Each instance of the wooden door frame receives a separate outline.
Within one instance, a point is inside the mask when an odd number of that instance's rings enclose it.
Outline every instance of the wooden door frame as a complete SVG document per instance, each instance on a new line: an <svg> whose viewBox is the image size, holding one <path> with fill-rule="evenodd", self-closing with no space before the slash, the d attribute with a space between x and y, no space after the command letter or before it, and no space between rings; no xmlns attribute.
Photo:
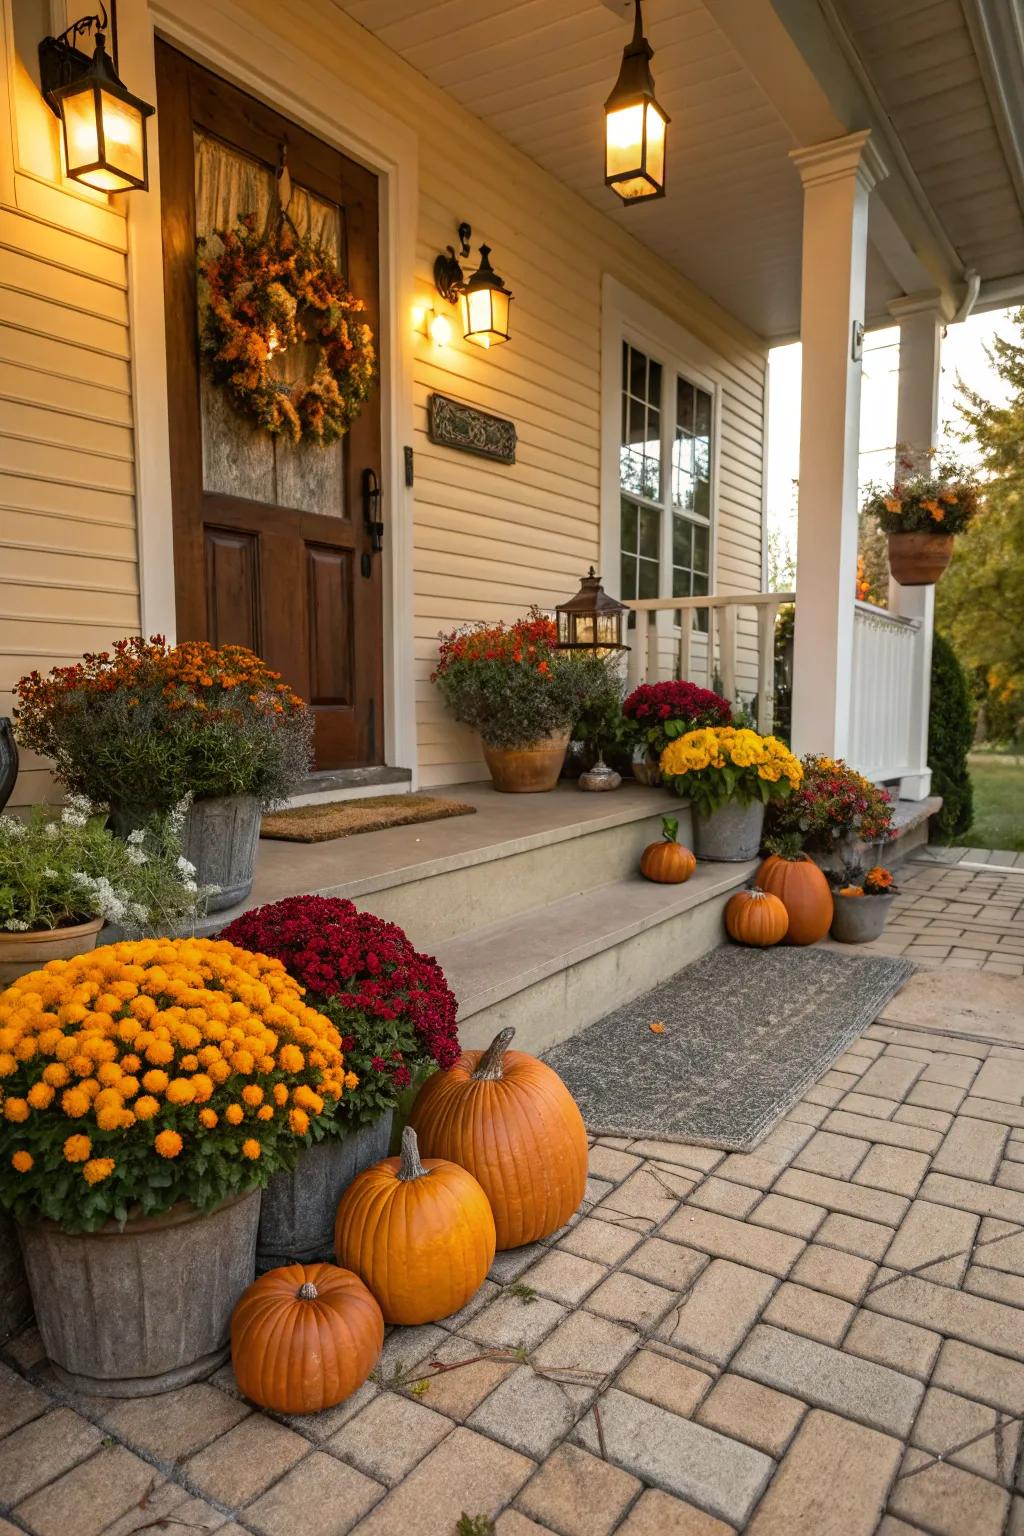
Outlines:
<svg viewBox="0 0 1024 1536"><path fill-rule="evenodd" d="M154 38L156 33L201 64L297 122L380 177L380 220L382 476L387 527L384 555L384 712L385 762L412 770L414 789L418 781L414 688L412 491L405 485L404 446L413 442L413 337L410 317L416 300L415 256L418 219L418 147L415 133L348 85L342 89L324 61L302 50L292 33L274 33L230 0L136 0L119 14L122 66L148 100L156 100ZM150 192L129 199L129 290L136 453L140 593L143 631L175 636L175 600L165 335L162 326L152 322L164 310L158 136L150 126ZM361 30L339 11L331 20L336 32L352 28L352 47L366 49Z"/></svg>

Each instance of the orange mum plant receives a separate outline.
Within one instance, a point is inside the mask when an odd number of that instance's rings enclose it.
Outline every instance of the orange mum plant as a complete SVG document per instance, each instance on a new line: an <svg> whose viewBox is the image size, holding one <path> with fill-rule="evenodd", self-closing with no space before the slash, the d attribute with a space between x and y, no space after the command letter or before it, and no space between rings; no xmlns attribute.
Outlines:
<svg viewBox="0 0 1024 1536"><path fill-rule="evenodd" d="M0 997L0 1203L22 1223L48 1218L68 1231L93 1231L109 1220L159 1214L184 1200L206 1211L292 1165L311 1131L317 1135L343 1093L359 1081L345 1069L338 1029L303 1001L303 991L278 961L242 950L221 939L153 940L115 944L20 977Z"/></svg>

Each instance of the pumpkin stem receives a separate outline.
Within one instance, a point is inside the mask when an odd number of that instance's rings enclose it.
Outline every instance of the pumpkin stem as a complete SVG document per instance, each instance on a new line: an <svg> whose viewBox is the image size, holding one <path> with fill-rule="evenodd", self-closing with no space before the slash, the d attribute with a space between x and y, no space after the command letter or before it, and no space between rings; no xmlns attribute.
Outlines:
<svg viewBox="0 0 1024 1536"><path fill-rule="evenodd" d="M426 1176L428 1171L424 1167L420 1158L416 1133L412 1126L406 1125L402 1134L400 1160L397 1175L398 1181L407 1182Z"/></svg>
<svg viewBox="0 0 1024 1536"><path fill-rule="evenodd" d="M677 839L679 823L678 818L667 816L662 818L662 824L663 830L662 835L664 840L670 843L675 843Z"/></svg>
<svg viewBox="0 0 1024 1536"><path fill-rule="evenodd" d="M306 1281L300 1286L296 1294L298 1299L306 1301L314 1300L318 1298L319 1293L315 1285L311 1282Z"/></svg>
<svg viewBox="0 0 1024 1536"><path fill-rule="evenodd" d="M503 1055L510 1045L515 1033L514 1028L509 1027L502 1030L495 1036L490 1045L481 1056L472 1076L476 1080L499 1080L503 1078Z"/></svg>

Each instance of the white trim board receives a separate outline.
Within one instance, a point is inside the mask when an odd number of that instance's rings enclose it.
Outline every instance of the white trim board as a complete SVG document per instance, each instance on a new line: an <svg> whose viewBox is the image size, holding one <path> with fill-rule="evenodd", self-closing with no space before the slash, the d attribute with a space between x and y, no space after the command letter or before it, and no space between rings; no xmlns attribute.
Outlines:
<svg viewBox="0 0 1024 1536"><path fill-rule="evenodd" d="M415 133L355 90L340 91L328 68L294 42L294 32L273 33L231 0L122 0L119 16L123 73L143 96L155 101L154 38L157 34L231 82L263 100L376 173L380 179L382 478L387 529L384 556L385 760L390 765L410 768L417 783L412 621L413 497L405 484L403 446L413 443L413 340L407 319L414 303L418 200L418 141ZM137 447L139 560L143 632L174 634L174 596L158 147L155 125L150 124L151 192L129 198L129 292Z"/></svg>

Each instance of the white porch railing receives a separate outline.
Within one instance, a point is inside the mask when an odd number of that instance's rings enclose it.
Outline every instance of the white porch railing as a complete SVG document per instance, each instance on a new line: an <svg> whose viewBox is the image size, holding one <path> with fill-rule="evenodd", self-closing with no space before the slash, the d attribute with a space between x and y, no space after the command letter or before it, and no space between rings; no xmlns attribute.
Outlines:
<svg viewBox="0 0 1024 1536"><path fill-rule="evenodd" d="M776 621L780 607L795 600L794 592L760 592L734 595L631 601L625 605L637 614L636 629L630 632L629 687L659 679L661 657L667 645L675 650L673 676L711 688L718 678L720 692L732 702L742 693L756 697L758 728L765 734L771 733L774 717L774 642ZM738 664L739 616L744 609L756 613L756 654L741 670ZM682 618L677 638L670 627L660 628L656 615L680 613ZM701 612L706 613L707 630L694 630L694 616Z"/></svg>
<svg viewBox="0 0 1024 1536"><path fill-rule="evenodd" d="M925 765L915 761L915 690L928 686L928 679L922 676L924 629L920 621L900 617L868 603L856 602L854 620L853 666L848 757L851 764L872 781L890 780L919 774Z"/></svg>
<svg viewBox="0 0 1024 1536"><path fill-rule="evenodd" d="M761 592L731 595L632 601L626 605L637 614L635 631L630 631L629 687L663 677L666 653L673 653L671 675L717 689L732 702L741 697L755 697L758 730L770 734L774 724L775 628L779 608L796 600L794 592ZM868 603L855 603L849 739L846 755L851 765L873 781L910 780L926 771L926 764L915 761L920 749L918 692L930 686L925 671L925 630L921 621L903 618ZM756 615L756 647L747 646L742 666L738 665L739 615L749 609ZM707 613L707 630L694 631L694 614ZM676 635L669 616L680 612L683 620Z"/></svg>

